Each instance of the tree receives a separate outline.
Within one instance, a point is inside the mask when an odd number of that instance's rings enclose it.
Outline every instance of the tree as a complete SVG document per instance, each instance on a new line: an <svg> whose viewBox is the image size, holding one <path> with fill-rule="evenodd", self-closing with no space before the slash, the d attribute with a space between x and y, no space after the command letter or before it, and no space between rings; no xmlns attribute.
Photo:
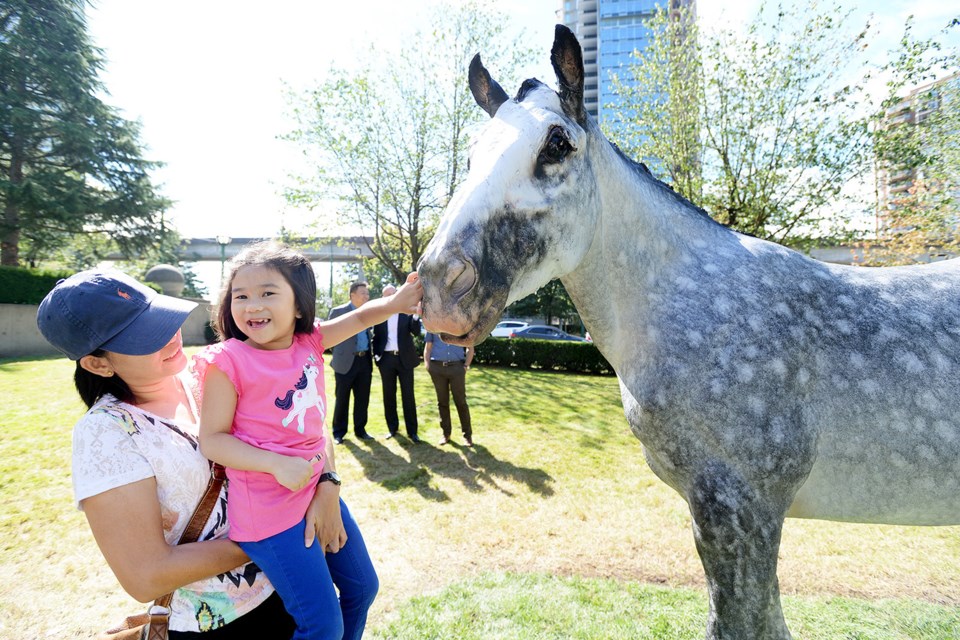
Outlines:
<svg viewBox="0 0 960 640"><path fill-rule="evenodd" d="M553 320L557 319L565 328L571 324L576 324L579 332L581 322L579 314L562 283L559 279L554 279L535 292L511 304L504 312L504 317L542 317L547 324L553 324Z"/></svg>
<svg viewBox="0 0 960 640"><path fill-rule="evenodd" d="M0 264L19 265L23 254L32 265L77 235L101 234L126 255L158 243L163 231L159 216L169 203L154 191L148 173L159 164L144 160L138 140L139 126L124 119L97 97L104 89L97 75L103 64L101 52L89 42L83 11L87 0L3 0L0 4L0 205L3 211L0 220Z"/></svg>
<svg viewBox="0 0 960 640"><path fill-rule="evenodd" d="M414 268L433 234L439 214L463 178L468 127L485 117L469 93L466 72L470 58L479 51L490 52L489 63L508 77L533 51L506 35L507 18L492 11L488 2L478 1L440 5L434 9L433 31L404 39L405 47L400 53L371 52L376 59L391 61L386 70L375 70L371 63L356 72L334 70L329 80L307 94L292 97L297 128L286 137L300 145L316 166L315 174L297 177L286 195L291 204L316 208L327 206L332 196L339 204L338 213L323 222L329 227L343 225L359 229L373 238L370 248L376 259L398 283Z"/></svg>
<svg viewBox="0 0 960 640"><path fill-rule="evenodd" d="M757 236L800 248L822 239L843 237L844 220L830 207L844 198L843 186L865 171L868 145L866 120L857 112L861 79L846 76L867 38L867 30L848 33L845 23L850 14L838 6L821 9L815 3L791 9L777 6L768 22L764 7L742 35L730 29L711 31L699 28L686 9L658 12L649 25L651 39L647 55L639 55L622 78L614 78L620 100L617 125L607 131L633 157L658 159L650 166L682 195L706 209L722 224Z"/></svg>
<svg viewBox="0 0 960 640"><path fill-rule="evenodd" d="M960 254L958 207L960 192L960 55L956 49L945 50L935 38L919 40L912 35L913 23L908 19L896 56L882 67L887 76L887 95L873 115L871 128L874 156L878 179L875 196L877 209L876 237L864 243L863 265L905 264L929 260L931 256ZM953 23L944 32L957 26Z"/></svg>

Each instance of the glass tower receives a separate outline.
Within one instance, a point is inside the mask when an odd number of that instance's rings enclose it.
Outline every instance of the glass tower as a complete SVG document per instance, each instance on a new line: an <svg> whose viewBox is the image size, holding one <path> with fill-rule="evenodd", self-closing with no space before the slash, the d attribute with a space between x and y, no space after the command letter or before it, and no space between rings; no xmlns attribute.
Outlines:
<svg viewBox="0 0 960 640"><path fill-rule="evenodd" d="M649 33L646 23L654 14L658 5L664 5L665 1L647 0L561 0L561 15L563 23L572 30L580 42L583 49L585 80L584 95L586 108L600 123L605 122L611 114L610 108L617 99L610 76L611 72L616 72L632 63L634 49L642 53L648 45ZM695 0L667 0L672 10L687 6L695 12Z"/></svg>

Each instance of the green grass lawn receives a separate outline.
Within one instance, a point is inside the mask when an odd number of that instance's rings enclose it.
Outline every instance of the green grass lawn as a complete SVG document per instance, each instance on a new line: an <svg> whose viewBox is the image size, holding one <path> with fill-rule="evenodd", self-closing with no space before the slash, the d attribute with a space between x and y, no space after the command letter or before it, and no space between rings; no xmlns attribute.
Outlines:
<svg viewBox="0 0 960 640"><path fill-rule="evenodd" d="M381 591L371 613L367 638L701 638L708 606L683 499L652 475L622 415L616 378L477 368L467 375L476 447L435 446L440 435L430 378L421 366L415 375L423 444L386 439L376 372L368 429L378 440L360 443L351 436L337 451L344 496L359 521L381 578ZM58 358L0 362L0 572L0 639L86 638L141 606L122 592L100 556L81 513L73 507L70 480L70 431L83 408L72 387L72 363ZM788 624L799 639L960 638L960 527L896 527L788 520L784 531L779 574ZM332 396L332 372L326 379Z"/></svg>

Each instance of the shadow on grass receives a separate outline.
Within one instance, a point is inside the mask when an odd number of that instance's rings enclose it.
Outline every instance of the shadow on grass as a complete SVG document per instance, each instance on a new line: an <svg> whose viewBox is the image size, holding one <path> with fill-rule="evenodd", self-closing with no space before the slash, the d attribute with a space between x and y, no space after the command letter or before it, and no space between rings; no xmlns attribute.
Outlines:
<svg viewBox="0 0 960 640"><path fill-rule="evenodd" d="M598 450L603 448L605 441L630 431L624 415L618 385L608 376L587 376L560 372L491 367L474 370L469 376L477 381L468 385L471 410L507 416L516 421L527 423L537 428L542 436L549 437L554 432L574 426L576 432L581 434L580 446ZM616 420L610 421L610 412L616 412Z"/></svg>
<svg viewBox="0 0 960 640"><path fill-rule="evenodd" d="M0 357L0 371L14 371L15 367L9 366L27 363L38 362L62 359L65 360L65 356L61 355L48 355L44 356L32 356L10 357Z"/></svg>
<svg viewBox="0 0 960 640"><path fill-rule="evenodd" d="M541 469L521 467L497 458L485 447L477 445L471 448L452 443L442 448L425 442L415 443L398 435L398 440L409 459L396 453L378 441L366 441L362 446L348 439L341 446L346 447L360 464L367 478L390 491L414 489L425 499L437 502L449 501L448 493L431 486L430 480L434 476L441 476L461 482L466 489L477 493L489 487L508 495L514 494L499 481L506 480L525 484L531 491L545 497L553 495L552 477Z"/></svg>

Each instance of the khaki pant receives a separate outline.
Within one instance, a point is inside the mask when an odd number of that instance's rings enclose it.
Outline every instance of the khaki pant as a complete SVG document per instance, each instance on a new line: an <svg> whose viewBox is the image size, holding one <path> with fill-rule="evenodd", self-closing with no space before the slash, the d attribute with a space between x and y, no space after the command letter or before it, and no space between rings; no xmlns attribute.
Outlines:
<svg viewBox="0 0 960 640"><path fill-rule="evenodd" d="M450 411L450 395L452 394L459 418L462 433L465 438L472 438L472 431L469 407L467 403L465 388L465 377L466 371L463 361L458 361L445 363L441 361L430 361L429 371L437 394L437 403L443 435L448 439L451 435L452 429Z"/></svg>

